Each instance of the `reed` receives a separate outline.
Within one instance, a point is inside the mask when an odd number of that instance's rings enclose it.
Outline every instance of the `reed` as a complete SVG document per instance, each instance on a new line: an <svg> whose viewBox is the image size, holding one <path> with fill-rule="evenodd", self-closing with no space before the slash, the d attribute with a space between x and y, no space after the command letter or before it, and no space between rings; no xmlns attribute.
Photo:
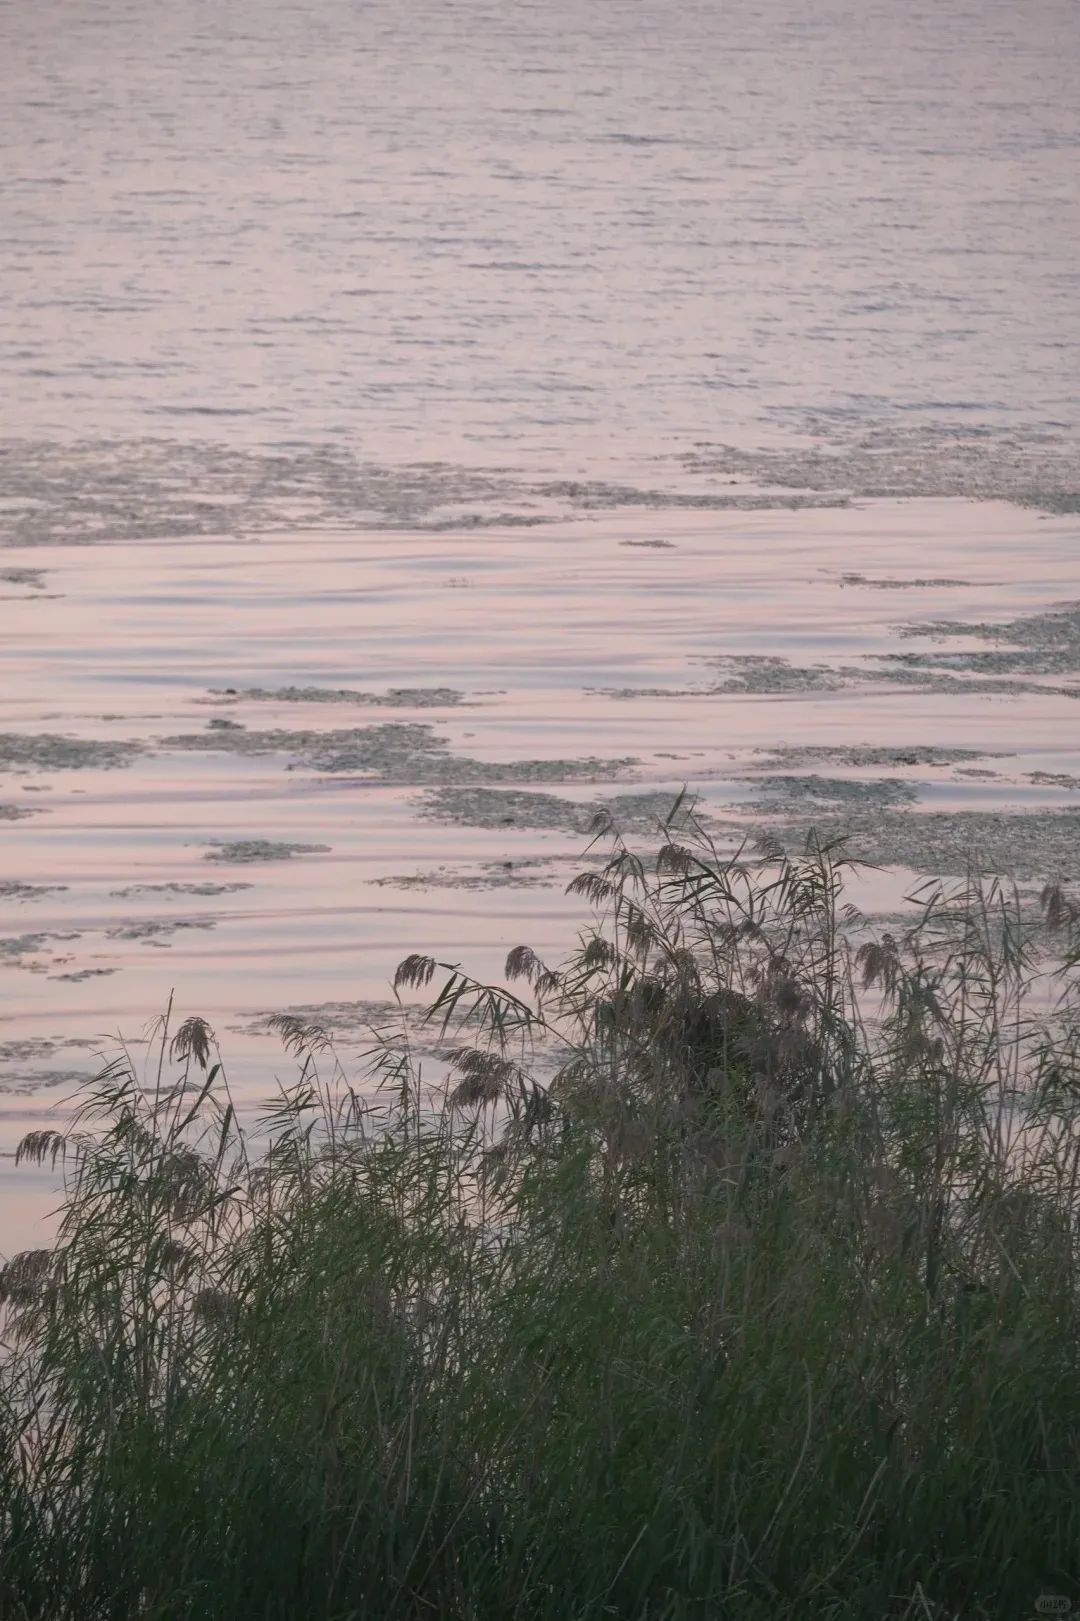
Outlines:
<svg viewBox="0 0 1080 1621"><path fill-rule="evenodd" d="M401 998L420 997L448 1060L435 1087L403 1029L373 1038L369 1076L350 1086L326 1032L286 1017L276 1022L298 1076L250 1133L238 1121L211 1031L198 1019L161 1032L159 1069L148 1081L122 1053L89 1091L72 1132L34 1134L19 1152L64 1167L63 1215L56 1247L14 1258L2 1272L7 1351L0 1379L0 1616L34 1621L260 1617L671 1621L1027 1617L1054 1596L1080 1602L1078 1202L1080 1075L1080 928L1070 897L1052 888L1036 921L1000 884L927 890L912 928L874 940L843 901L844 852L812 842L800 857L717 855L681 809L648 860L605 827L610 857L572 885L593 912L570 959L552 967L520 946L500 987L418 954L397 970Z"/></svg>

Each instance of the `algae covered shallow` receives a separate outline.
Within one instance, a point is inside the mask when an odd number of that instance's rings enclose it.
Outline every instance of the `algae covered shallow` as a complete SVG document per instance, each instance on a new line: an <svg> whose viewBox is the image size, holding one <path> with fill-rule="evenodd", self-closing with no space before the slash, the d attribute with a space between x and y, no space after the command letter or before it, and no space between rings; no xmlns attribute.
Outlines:
<svg viewBox="0 0 1080 1621"><path fill-rule="evenodd" d="M298 855L329 853L330 847L326 845L287 841L250 839L246 840L215 840L205 853L204 859L215 862L248 864L288 860Z"/></svg>
<svg viewBox="0 0 1080 1621"><path fill-rule="evenodd" d="M589 509L539 526L241 532L177 534L163 547L106 529L97 543L10 549L4 566L44 571L50 593L30 593L5 651L7 696L0 751L0 798L7 808L2 1039L100 1041L168 1003L229 1023L249 1009L380 998L391 963L429 944L454 961L467 950L493 973L518 938L558 951L579 927L579 903L565 892L602 817L647 845L685 784L694 817L723 850L766 835L791 846L812 826L852 837L854 851L877 868L859 878L866 911L893 914L919 874L959 874L974 849L987 866L1031 884L1073 872L1079 759L1070 625L1077 520L1004 504L854 501L825 510L714 511L694 504ZM251 1023L230 1054L231 1077L244 1107L265 1091L266 1045ZM28 1079L94 1068L90 1047L19 1061L20 1110L33 1107ZM982 672L962 659L1020 651L1042 666ZM147 456L146 478L195 465L180 452ZM571 504L592 500L583 486L560 497ZM0 1121L0 1151L16 1135Z"/></svg>
<svg viewBox="0 0 1080 1621"><path fill-rule="evenodd" d="M115 768L129 764L141 750L139 744L132 740L99 740L48 733L0 735L0 772L103 769Z"/></svg>

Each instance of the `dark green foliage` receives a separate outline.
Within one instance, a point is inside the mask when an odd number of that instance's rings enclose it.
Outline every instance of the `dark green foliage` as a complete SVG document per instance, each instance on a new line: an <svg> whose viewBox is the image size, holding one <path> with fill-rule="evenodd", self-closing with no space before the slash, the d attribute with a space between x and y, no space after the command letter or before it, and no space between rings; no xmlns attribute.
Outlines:
<svg viewBox="0 0 1080 1621"><path fill-rule="evenodd" d="M909 937L867 941L840 902L841 855L812 846L798 863L720 861L707 847L667 844L651 867L617 841L610 864L577 884L601 910L570 962L554 971L521 946L506 964L514 994L417 955L402 965L400 984L431 994L434 1024L457 1047L441 1098L426 1089L405 1043L380 1042L367 1102L343 1084L326 1031L278 1021L301 1075L257 1134L240 1133L209 1029L194 1019L162 1038L162 1077L148 1091L121 1061L99 1079L71 1135L35 1134L21 1152L65 1166L66 1194L58 1246L14 1259L1 1274L9 1349L2 1371L0 1617L29 1621L223 1621L235 1618L515 1621L827 1621L1034 1616L1040 1595L1080 1596L1077 909L1059 890L1043 897L1060 948L1044 970L1036 931L1000 888L931 895Z"/></svg>

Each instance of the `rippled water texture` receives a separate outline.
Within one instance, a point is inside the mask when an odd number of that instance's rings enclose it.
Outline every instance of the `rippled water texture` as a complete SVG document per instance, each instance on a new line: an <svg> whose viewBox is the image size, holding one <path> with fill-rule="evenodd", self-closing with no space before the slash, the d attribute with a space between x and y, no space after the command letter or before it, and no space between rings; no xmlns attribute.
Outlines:
<svg viewBox="0 0 1080 1621"><path fill-rule="evenodd" d="M328 438L362 454L587 468L713 438L801 424L803 415L962 414L1001 428L1077 421L1080 15L1074 0L618 0L482 3L472 0L177 0L17 0L0 9L0 126L6 181L0 248L0 351L8 432L75 437L212 436L243 444Z"/></svg>

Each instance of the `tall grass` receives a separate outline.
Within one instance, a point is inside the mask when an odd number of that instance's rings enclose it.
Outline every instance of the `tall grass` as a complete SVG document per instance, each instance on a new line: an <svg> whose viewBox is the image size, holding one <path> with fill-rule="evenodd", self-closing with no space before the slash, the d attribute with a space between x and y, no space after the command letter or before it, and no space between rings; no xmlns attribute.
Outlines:
<svg viewBox="0 0 1080 1621"><path fill-rule="evenodd" d="M647 862L613 835L610 860L573 884L595 913L568 962L549 968L524 946L509 954L506 988L479 985L460 968L415 955L398 969L399 990L425 995L435 1035L452 1051L446 1091L433 1098L404 1034L373 1052L380 1090L351 1092L319 1027L277 1020L299 1077L250 1140L237 1122L210 1031L197 1019L162 1037L162 1067L148 1086L123 1056L94 1085L72 1132L27 1138L23 1155L64 1164L63 1216L56 1248L15 1258L2 1272L8 1350L2 1372L0 1616L30 1621L277 1617L552 1621L1034 1616L1040 1597L1080 1597L1078 1206L1080 1067L1077 910L1050 890L1038 928L998 885L929 892L911 931L871 942L843 902L843 855L812 844L799 860L722 859L699 839L667 843Z"/></svg>

